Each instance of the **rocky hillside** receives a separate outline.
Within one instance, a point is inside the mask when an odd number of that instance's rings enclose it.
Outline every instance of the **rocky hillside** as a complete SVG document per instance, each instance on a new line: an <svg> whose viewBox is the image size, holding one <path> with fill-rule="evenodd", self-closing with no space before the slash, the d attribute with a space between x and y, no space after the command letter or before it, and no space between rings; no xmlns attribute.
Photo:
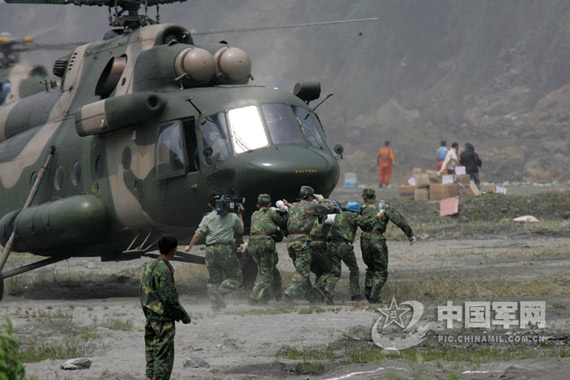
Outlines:
<svg viewBox="0 0 570 380"><path fill-rule="evenodd" d="M435 152L440 140L473 143L483 159L482 180L497 181L510 180L535 182L570 179L570 23L570 2L563 0L522 1L518 0L351 0L301 0L279 1L257 0L211 0L188 2L161 8L161 21L179 23L197 31L224 30L243 27L270 26L378 16L379 21L367 23L204 36L195 36L198 44L223 39L248 51L253 59L253 83L292 89L297 80L320 80L323 84L323 94L336 93L318 109L327 130L330 144L344 143L346 153L342 166L344 171L357 171L362 182L373 183L376 175L375 152L385 139L390 140L398 155L395 176L403 176L414 167L433 168ZM100 39L106 28L106 9L63 6L34 8L28 5L0 5L0 25L13 33L29 33L40 28L59 41ZM44 64L51 66L53 60L64 53L54 52ZM62 26L53 31L54 22Z"/></svg>

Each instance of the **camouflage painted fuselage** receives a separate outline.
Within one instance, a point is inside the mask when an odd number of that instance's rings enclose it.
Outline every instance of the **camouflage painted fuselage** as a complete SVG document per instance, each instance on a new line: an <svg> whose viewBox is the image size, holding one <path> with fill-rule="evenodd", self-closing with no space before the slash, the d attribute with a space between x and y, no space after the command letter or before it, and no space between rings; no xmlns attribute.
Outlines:
<svg viewBox="0 0 570 380"><path fill-rule="evenodd" d="M207 208L207 198L210 192L229 192L246 197L247 216L253 210L257 193L270 193L274 199L295 198L301 185L310 185L326 196L333 190L339 175L338 164L327 146L319 146L307 137L302 142L276 143L271 140L263 147L239 152L234 142L228 144L229 156L221 158L202 154L208 144L205 134L206 118L244 107L273 103L286 105L292 114L302 108L314 115L302 100L286 92L257 86L207 84L190 88L178 82L174 63L175 57L192 43L188 32L176 25L153 25L111 39L80 46L69 57L61 85L0 107L0 243L4 245L15 225L16 229L15 250L50 256L101 256L105 260L128 259L127 247L136 248L149 235L146 246L164 231L177 235L182 242L188 241ZM31 188L34 179L49 153L51 147L55 147L55 153L30 209L20 213ZM184 42L167 44L169 35L175 35ZM179 145L163 150L171 142Z"/></svg>

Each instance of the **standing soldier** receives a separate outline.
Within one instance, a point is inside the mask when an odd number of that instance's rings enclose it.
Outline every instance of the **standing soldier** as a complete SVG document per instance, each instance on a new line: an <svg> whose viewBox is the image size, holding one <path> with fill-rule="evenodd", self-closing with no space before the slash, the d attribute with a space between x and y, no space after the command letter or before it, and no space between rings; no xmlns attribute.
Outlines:
<svg viewBox="0 0 570 380"><path fill-rule="evenodd" d="M346 209L336 216L327 237L328 242L327 247L331 255L333 261L332 280L330 291L330 298L335 286L341 275L341 261L345 263L349 269L350 273L349 277L350 285L351 300L356 301L362 300L359 285L359 270L352 244L354 240L360 217L361 205L356 202L348 202Z"/></svg>
<svg viewBox="0 0 570 380"><path fill-rule="evenodd" d="M385 146L380 148L377 153L377 163L379 167L379 187L382 187L384 184L386 187L389 185L392 173L392 168L395 163L395 157L393 149L390 146L390 141L385 141Z"/></svg>
<svg viewBox="0 0 570 380"><path fill-rule="evenodd" d="M258 210L253 213L251 219L251 231L248 246L248 250L257 264L258 268L257 278L249 296L251 304L256 304L268 298L268 290L270 288L277 301L281 299L281 276L276 266L278 262L278 255L276 251L275 243L282 240L283 234L287 227L287 218L280 212L271 208L271 199L269 194L260 194L258 197Z"/></svg>
<svg viewBox="0 0 570 380"><path fill-rule="evenodd" d="M158 243L160 255L157 261L146 264L143 274L139 291L142 308L146 319L145 331L146 379L169 379L173 368L174 354L175 321L181 321L185 324L189 324L191 320L184 308L179 304L179 299L174 280L174 270L169 262L175 255L178 242L173 236L164 235L160 238Z"/></svg>
<svg viewBox="0 0 570 380"><path fill-rule="evenodd" d="M312 287L310 279L311 253L309 233L313 227L317 217L321 216L323 217L335 210L333 204L313 202L314 198L314 189L309 186L302 186L300 190L300 202L293 205L285 200L283 201L289 208L289 214L287 226L289 232L287 249L290 256L301 279L300 283L307 299L312 303L317 301L320 297ZM298 288L298 284L293 280L284 293L284 297L286 301L292 303L296 288Z"/></svg>
<svg viewBox="0 0 570 380"><path fill-rule="evenodd" d="M388 277L388 249L384 235L388 221L391 221L399 227L406 235L412 245L416 239L410 226L401 214L391 206L383 201L377 202L374 189L363 189L362 197L365 204L359 225L363 231L361 238L361 245L363 260L367 266L365 284L365 295L370 303L381 303L381 290Z"/></svg>
<svg viewBox="0 0 570 380"><path fill-rule="evenodd" d="M235 234L242 234L244 229L242 213L244 207L240 204L237 211L238 215L223 208L216 210L214 206L215 202L220 197L216 194L210 194L208 206L213 210L204 216L189 245L185 246L185 251L189 252L193 246L198 242L201 236L205 236L207 248L205 258L209 274L209 279L207 285L207 292L212 304L213 312L226 307L223 296L230 293L240 287L243 280L241 266L235 250Z"/></svg>

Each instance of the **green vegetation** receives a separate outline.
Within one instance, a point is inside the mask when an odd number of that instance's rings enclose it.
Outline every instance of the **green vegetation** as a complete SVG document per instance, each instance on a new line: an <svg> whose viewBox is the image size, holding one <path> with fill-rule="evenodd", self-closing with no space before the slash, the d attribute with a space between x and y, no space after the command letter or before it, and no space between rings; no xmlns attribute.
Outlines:
<svg viewBox="0 0 570 380"><path fill-rule="evenodd" d="M87 352L84 344L74 339L68 339L62 344L58 344L50 342L47 342L36 345L32 345L20 351L21 360L26 363L42 361L48 359L69 359L84 356Z"/></svg>
<svg viewBox="0 0 570 380"><path fill-rule="evenodd" d="M343 364L362 363L376 363L393 359L399 356L401 359L419 363L436 361L440 367L444 362L461 362L476 365L484 363L525 359L556 358L570 357L570 349L555 346L535 348L530 346L504 347L495 346L491 347L467 348L448 347L434 348L412 348L403 350L396 354L387 353L380 348L369 342L345 342L341 345L333 343L325 347L310 347L294 348L286 345L278 351L277 357L289 360L300 360L304 362L317 362L329 360L339 361Z"/></svg>
<svg viewBox="0 0 570 380"><path fill-rule="evenodd" d="M513 218L525 215L532 215L540 220L559 221L570 218L570 191L553 191L527 195L505 195L490 193L460 201L458 217L443 218L439 217L439 204L435 202L427 202L404 199L394 199L389 202L400 211L414 225L420 223L435 225L445 225L449 229L449 224L460 223L478 223L487 224L491 223L510 224ZM522 227L515 223L514 228ZM476 229L481 227L474 225Z"/></svg>
<svg viewBox="0 0 570 380"><path fill-rule="evenodd" d="M12 321L9 317L4 317L4 322L0 326L0 379L12 380L13 379L23 379L25 374L25 370L22 364L22 360L18 351L19 344L17 339Z"/></svg>
<svg viewBox="0 0 570 380"><path fill-rule="evenodd" d="M110 329L113 330L132 331L134 328L132 321L130 320L111 319L110 318L104 326L105 327Z"/></svg>
<svg viewBox="0 0 570 380"><path fill-rule="evenodd" d="M398 299L415 299L421 301L440 301L452 299L471 299L488 298L554 296L566 296L570 291L570 282L563 276L543 276L531 278L513 278L506 276L499 276L489 279L479 279L475 270L468 279L459 271L433 271L422 274L423 276L412 281L397 281L387 282L383 292L383 299L389 300L394 296ZM457 286L458 282L462 286Z"/></svg>

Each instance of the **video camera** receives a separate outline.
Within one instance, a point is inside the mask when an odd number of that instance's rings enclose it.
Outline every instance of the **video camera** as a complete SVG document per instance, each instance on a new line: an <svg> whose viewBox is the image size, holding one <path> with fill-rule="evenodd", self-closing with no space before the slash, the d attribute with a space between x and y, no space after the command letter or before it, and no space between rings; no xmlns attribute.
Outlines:
<svg viewBox="0 0 570 380"><path fill-rule="evenodd" d="M237 213L239 205L245 203L245 197L235 197L231 195L224 194L219 196L215 199L215 203L214 205L215 209L219 215L225 215L231 212Z"/></svg>

